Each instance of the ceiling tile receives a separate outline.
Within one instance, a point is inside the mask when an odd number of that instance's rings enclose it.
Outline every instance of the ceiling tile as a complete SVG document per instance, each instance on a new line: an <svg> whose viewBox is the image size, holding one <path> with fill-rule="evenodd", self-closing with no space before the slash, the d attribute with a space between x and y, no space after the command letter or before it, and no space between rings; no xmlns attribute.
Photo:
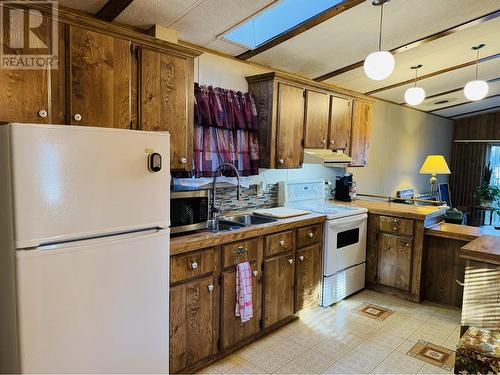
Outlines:
<svg viewBox="0 0 500 375"><path fill-rule="evenodd" d="M476 102L470 102L460 106L440 110L432 113L440 116L449 117L457 116L461 114L487 109L493 107L500 107L500 96L496 97L484 99Z"/></svg>

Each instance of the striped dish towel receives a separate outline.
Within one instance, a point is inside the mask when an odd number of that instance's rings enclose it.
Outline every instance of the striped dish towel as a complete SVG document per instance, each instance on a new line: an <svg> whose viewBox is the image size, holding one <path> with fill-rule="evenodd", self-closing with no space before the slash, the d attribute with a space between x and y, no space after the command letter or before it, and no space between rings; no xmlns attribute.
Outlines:
<svg viewBox="0 0 500 375"><path fill-rule="evenodd" d="M250 265L248 261L240 263L236 265L236 293L235 316L239 317L241 318L241 322L245 322L249 320L253 317L252 290L252 274Z"/></svg>

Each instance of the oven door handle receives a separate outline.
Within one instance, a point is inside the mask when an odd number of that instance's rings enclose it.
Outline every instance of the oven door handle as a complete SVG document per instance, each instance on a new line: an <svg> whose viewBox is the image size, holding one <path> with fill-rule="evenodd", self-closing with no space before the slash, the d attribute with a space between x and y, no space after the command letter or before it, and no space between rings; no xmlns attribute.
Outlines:
<svg viewBox="0 0 500 375"><path fill-rule="evenodd" d="M361 215L356 215L348 217L342 218L334 219L327 221L328 226L331 226L333 230L340 231L344 228L349 227L356 226L367 220L368 216L367 214L359 214Z"/></svg>

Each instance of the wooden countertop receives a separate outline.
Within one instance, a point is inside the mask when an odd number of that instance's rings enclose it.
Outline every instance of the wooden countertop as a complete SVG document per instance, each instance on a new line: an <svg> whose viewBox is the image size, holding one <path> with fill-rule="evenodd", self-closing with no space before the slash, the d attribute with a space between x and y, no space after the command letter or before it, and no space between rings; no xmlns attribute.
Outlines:
<svg viewBox="0 0 500 375"><path fill-rule="evenodd" d="M321 214L307 214L290 218L280 219L276 222L249 227L236 230L219 232L201 231L195 233L173 237L170 240L170 255L176 255L188 252L193 250L222 244L268 234L314 224L326 222L326 216Z"/></svg>
<svg viewBox="0 0 500 375"><path fill-rule="evenodd" d="M484 235L469 243L461 248L460 253L460 257L464 258L497 265L500 265L500 237L496 236Z"/></svg>
<svg viewBox="0 0 500 375"><path fill-rule="evenodd" d="M456 224L446 223L439 223L425 230L425 235L460 240L468 241L472 241L484 235L500 236L500 231L489 228L483 227L476 227Z"/></svg>
<svg viewBox="0 0 500 375"><path fill-rule="evenodd" d="M443 215L446 211L446 209L432 206L422 206L398 203L390 203L385 201L381 201L360 199L350 202L346 202L334 200L330 201L336 204L360 207L368 209L369 213L385 215L420 220L424 220L431 219L437 216Z"/></svg>

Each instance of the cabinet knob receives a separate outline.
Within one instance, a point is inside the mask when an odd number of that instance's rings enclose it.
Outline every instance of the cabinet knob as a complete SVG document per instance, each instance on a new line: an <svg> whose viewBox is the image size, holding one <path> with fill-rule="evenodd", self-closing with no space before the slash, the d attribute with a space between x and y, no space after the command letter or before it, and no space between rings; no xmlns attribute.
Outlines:
<svg viewBox="0 0 500 375"><path fill-rule="evenodd" d="M253 271L253 276L257 277L256 276L258 275L258 271L256 270Z"/></svg>
<svg viewBox="0 0 500 375"><path fill-rule="evenodd" d="M280 240L280 242L279 242L281 246L284 246L285 245L285 241L284 240Z"/></svg>
<svg viewBox="0 0 500 375"><path fill-rule="evenodd" d="M394 226L396 227L393 227L393 230L396 231L398 230L398 227Z"/></svg>
<svg viewBox="0 0 500 375"><path fill-rule="evenodd" d="M393 223L398 223L398 220L397 219L393 219Z"/></svg>
<svg viewBox="0 0 500 375"><path fill-rule="evenodd" d="M280 158L278 162L279 162L280 165L284 164L284 159Z"/></svg>
<svg viewBox="0 0 500 375"><path fill-rule="evenodd" d="M48 114L46 110L43 109L38 112L39 117L44 118L46 118Z"/></svg>
<svg viewBox="0 0 500 375"><path fill-rule="evenodd" d="M180 159L180 161L182 164L186 164L187 163L187 159L183 157L183 158Z"/></svg>
<svg viewBox="0 0 500 375"><path fill-rule="evenodd" d="M240 254L242 254L246 252L247 251L249 250L243 246L239 246L237 249L237 253Z"/></svg>
<svg viewBox="0 0 500 375"><path fill-rule="evenodd" d="M311 231L309 234L308 232L308 237L312 238L314 235L313 231L312 233Z"/></svg>
<svg viewBox="0 0 500 375"><path fill-rule="evenodd" d="M293 259L290 259L288 260L289 264L293 264Z"/></svg>
<svg viewBox="0 0 500 375"><path fill-rule="evenodd" d="M75 115L74 113L73 119L78 122L81 121L82 117L81 114L76 113Z"/></svg>
<svg viewBox="0 0 500 375"><path fill-rule="evenodd" d="M330 144L332 144L332 146L335 142L335 140L334 139L330 139Z"/></svg>
<svg viewBox="0 0 500 375"><path fill-rule="evenodd" d="M299 256L300 261L304 261L305 257L304 259L304 256L300 255L302 256Z"/></svg>
<svg viewBox="0 0 500 375"><path fill-rule="evenodd" d="M208 287L209 292L212 292L214 289L214 285L213 284L209 284Z"/></svg>
<svg viewBox="0 0 500 375"><path fill-rule="evenodd" d="M327 143L326 139L323 139L322 142L324 144L326 144Z"/></svg>
<svg viewBox="0 0 500 375"><path fill-rule="evenodd" d="M193 269L193 270L198 268L198 264L197 262L193 262L192 264L191 262L191 269Z"/></svg>

